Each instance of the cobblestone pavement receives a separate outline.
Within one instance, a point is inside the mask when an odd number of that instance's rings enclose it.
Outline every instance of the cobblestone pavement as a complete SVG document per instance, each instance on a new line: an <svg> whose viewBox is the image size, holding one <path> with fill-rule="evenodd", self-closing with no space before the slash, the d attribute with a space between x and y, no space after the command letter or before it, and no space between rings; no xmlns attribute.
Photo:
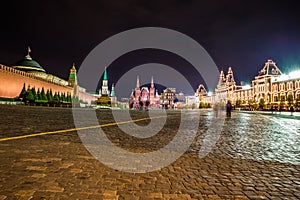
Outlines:
<svg viewBox="0 0 300 200"><path fill-rule="evenodd" d="M238 200L257 199L300 199L300 125L299 118L288 116L282 117L277 115L237 112L232 113L232 117L226 120L220 136L215 146L208 156L199 159L198 153L206 131L211 123L212 111L196 111L201 117L197 134L193 143L187 152L172 164L158 171L137 174L122 172L111 169L97 160L88 152L75 131L4 141L0 141L0 200L7 199L234 199ZM71 109L63 108L46 108L15 106L0 106L0 139L16 136L42 132L74 128ZM167 144L175 136L180 120L178 112L170 110L165 127L161 132L151 138L137 139L122 133L117 126L113 126L102 128L114 144L131 151L153 151ZM113 122L110 111L98 111L98 116L103 124ZM147 112L132 112L133 119L147 116ZM145 125L149 121L141 121L136 124Z"/></svg>

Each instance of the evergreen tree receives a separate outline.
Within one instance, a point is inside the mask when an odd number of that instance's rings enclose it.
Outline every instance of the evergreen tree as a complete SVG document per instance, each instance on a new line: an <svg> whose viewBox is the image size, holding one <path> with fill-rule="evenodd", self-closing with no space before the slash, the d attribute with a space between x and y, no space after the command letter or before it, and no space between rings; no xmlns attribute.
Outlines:
<svg viewBox="0 0 300 200"><path fill-rule="evenodd" d="M62 100L61 95L58 91L57 97L58 95L58 101L61 101Z"/></svg>
<svg viewBox="0 0 300 200"><path fill-rule="evenodd" d="M19 95L19 98L23 100L25 99L27 91L26 93L26 89L25 84L24 82L23 87Z"/></svg>
<svg viewBox="0 0 300 200"><path fill-rule="evenodd" d="M61 101L65 102L66 100L65 93L62 93L61 96Z"/></svg>
<svg viewBox="0 0 300 200"><path fill-rule="evenodd" d="M56 91L53 98L53 99L57 101L59 101L59 97Z"/></svg>
<svg viewBox="0 0 300 200"><path fill-rule="evenodd" d="M44 90L44 87L42 87L41 94L41 100L48 100Z"/></svg>
<svg viewBox="0 0 300 200"><path fill-rule="evenodd" d="M67 98L67 102L72 102L71 94L69 93L68 92Z"/></svg>
<svg viewBox="0 0 300 200"><path fill-rule="evenodd" d="M48 89L46 94L48 101L52 101L54 98L52 94L52 90L50 89Z"/></svg>
<svg viewBox="0 0 300 200"><path fill-rule="evenodd" d="M38 100L42 100L41 95L39 87L36 95L36 99Z"/></svg>
<svg viewBox="0 0 300 200"><path fill-rule="evenodd" d="M49 101L51 101L52 100L50 96L50 92L49 88L46 92L46 96Z"/></svg>
<svg viewBox="0 0 300 200"><path fill-rule="evenodd" d="M35 101L37 98L37 94L34 86L33 88L32 86L31 91L34 98Z"/></svg>
<svg viewBox="0 0 300 200"><path fill-rule="evenodd" d="M50 97L49 95L50 99L48 100L53 100L53 95L51 87L50 89Z"/></svg>
<svg viewBox="0 0 300 200"><path fill-rule="evenodd" d="M28 93L31 89L29 84L26 91Z"/></svg>
<svg viewBox="0 0 300 200"><path fill-rule="evenodd" d="M27 92L26 96L26 100L28 100L30 102L34 102L35 98L33 93L31 89Z"/></svg>

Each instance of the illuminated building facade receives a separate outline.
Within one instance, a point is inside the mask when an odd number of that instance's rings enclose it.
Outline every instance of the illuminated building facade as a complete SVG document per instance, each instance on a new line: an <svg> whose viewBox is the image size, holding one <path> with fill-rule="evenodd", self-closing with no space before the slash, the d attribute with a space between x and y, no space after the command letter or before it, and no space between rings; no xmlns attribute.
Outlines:
<svg viewBox="0 0 300 200"><path fill-rule="evenodd" d="M292 106L299 107L300 97L300 70L292 72L287 75L282 73L280 69L277 67L276 63L271 60L267 60L264 66L259 72L257 76L252 80L251 85L236 85L231 67L229 67L227 75L225 77L223 71L220 72L220 76L219 81L214 93L212 95L206 96L204 101L208 102L212 102L214 104L219 103L224 105L229 99L232 103L232 104L238 107L246 107L256 109L288 109Z"/></svg>
<svg viewBox="0 0 300 200"><path fill-rule="evenodd" d="M115 107L117 103L117 98L115 94L114 84L112 84L111 91L109 91L108 86L108 79L107 72L106 68L105 68L103 76L102 85L100 89L99 88L99 93L98 95L94 95L98 98L97 103L98 105L103 106Z"/></svg>
<svg viewBox="0 0 300 200"><path fill-rule="evenodd" d="M168 108L173 108L174 104L175 95L176 91L176 88L167 88L163 90L163 94L162 92L161 95L162 107L165 108L170 109Z"/></svg>
<svg viewBox="0 0 300 200"><path fill-rule="evenodd" d="M18 98L24 86L32 88L35 88L36 91L47 90L60 95L69 95L77 99L82 102L89 104L96 99L93 95L87 93L85 88L81 87L77 84L77 79L75 65L71 66L69 79L68 81L51 74L46 73L46 71L37 61L33 60L30 54L31 50L28 48L27 55L22 59L16 63L11 66L0 65L0 97L5 98Z"/></svg>
<svg viewBox="0 0 300 200"><path fill-rule="evenodd" d="M140 109L155 108L159 108L160 106L160 98L156 89L155 88L153 78L152 76L151 80L151 84L149 89L146 87L140 87L140 84L139 77L137 77L136 88L132 91L129 102L129 108Z"/></svg>

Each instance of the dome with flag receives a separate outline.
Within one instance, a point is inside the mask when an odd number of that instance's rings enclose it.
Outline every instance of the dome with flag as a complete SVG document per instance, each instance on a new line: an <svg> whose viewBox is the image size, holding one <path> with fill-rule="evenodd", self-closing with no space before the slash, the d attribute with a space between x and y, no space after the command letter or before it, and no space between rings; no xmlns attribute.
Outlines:
<svg viewBox="0 0 300 200"><path fill-rule="evenodd" d="M28 52L26 56L21 60L11 66L13 68L21 71L30 72L46 72L40 64L36 61L31 58L30 53L31 51L29 47L28 48Z"/></svg>

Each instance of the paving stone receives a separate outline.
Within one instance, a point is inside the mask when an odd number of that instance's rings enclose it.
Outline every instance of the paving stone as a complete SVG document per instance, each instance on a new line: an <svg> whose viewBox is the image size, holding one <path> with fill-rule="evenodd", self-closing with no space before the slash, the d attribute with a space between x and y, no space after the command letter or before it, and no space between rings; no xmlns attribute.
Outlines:
<svg viewBox="0 0 300 200"><path fill-rule="evenodd" d="M170 165L157 171L138 174L133 174L114 170L101 163L90 154L82 143L76 131L0 142L0 200L9 199L141 199L226 199L240 200L261 199L300 199L300 170L299 159L296 155L292 161L291 157L295 155L289 145L284 149L279 148L277 140L281 143L295 141L294 133L286 134L279 125L269 122L276 119L267 120L273 116L261 117L252 114L234 113L232 119L227 119L216 145L207 157L199 158L198 153L201 146L201 141L209 124L210 111L195 111L203 117L196 138L186 153ZM71 109L6 106L0 105L1 112L10 113L9 117L0 120L0 138L9 137L34 133L74 128ZM166 127L156 136L144 139L135 139L125 134L116 126L106 127L105 131L112 141L117 141L120 148L129 149L134 152L147 152L156 150L163 146L175 136L181 117L173 115L167 119ZM113 122L110 111L104 110L97 113L101 123L109 123ZM300 131L300 124L286 117L282 122L293 125L296 129ZM131 113L135 118L144 117L145 113L139 112ZM169 111L177 115L177 111ZM264 123L264 128L260 125Z"/></svg>

